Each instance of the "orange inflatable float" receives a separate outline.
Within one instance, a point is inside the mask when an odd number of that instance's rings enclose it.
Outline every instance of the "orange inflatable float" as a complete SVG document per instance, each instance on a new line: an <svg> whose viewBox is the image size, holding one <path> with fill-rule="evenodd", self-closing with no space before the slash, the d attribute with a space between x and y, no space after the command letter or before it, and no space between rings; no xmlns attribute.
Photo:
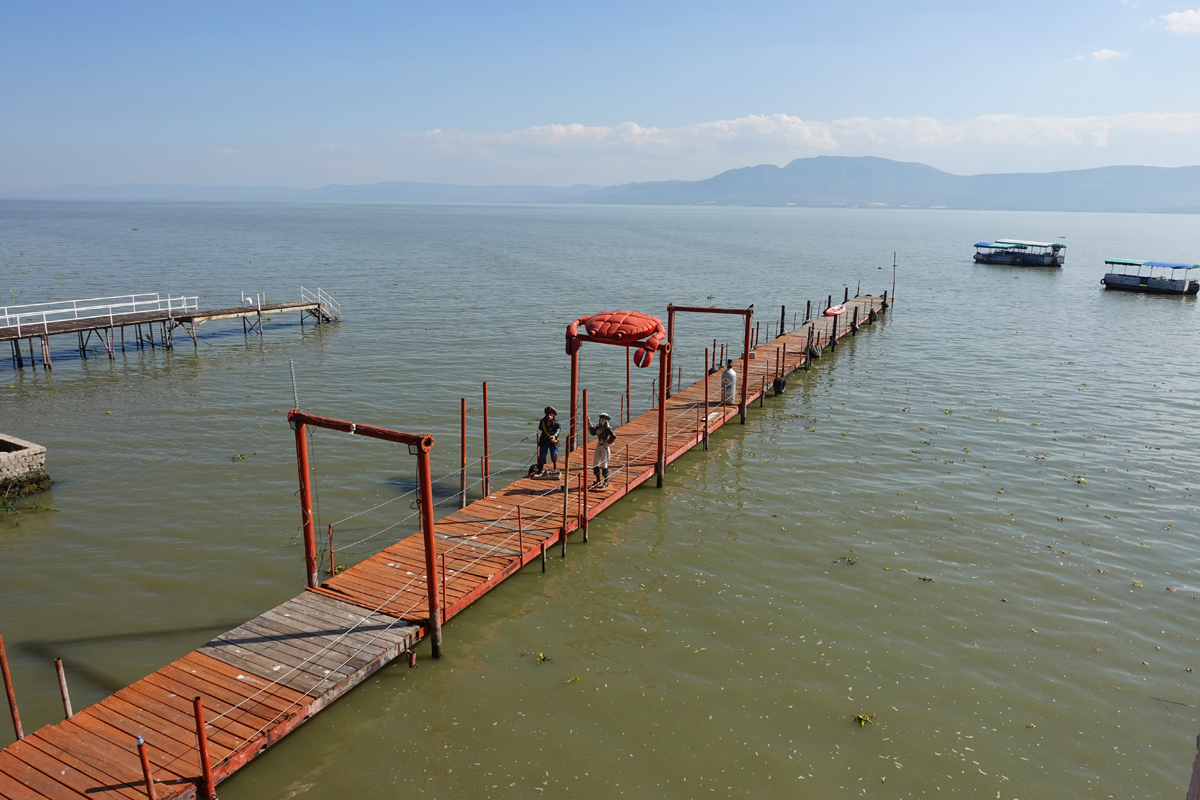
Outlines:
<svg viewBox="0 0 1200 800"><path fill-rule="evenodd" d="M578 351L582 343L579 339L579 326L583 325L588 336L603 343L625 346L639 346L633 358L638 367L648 367L652 362L654 353L667 334L660 319L639 312L623 311L609 311L574 320L566 329L566 353L571 356Z"/></svg>
<svg viewBox="0 0 1200 800"><path fill-rule="evenodd" d="M826 309L824 313L827 316L838 316L846 311L845 305L839 304Z"/></svg>

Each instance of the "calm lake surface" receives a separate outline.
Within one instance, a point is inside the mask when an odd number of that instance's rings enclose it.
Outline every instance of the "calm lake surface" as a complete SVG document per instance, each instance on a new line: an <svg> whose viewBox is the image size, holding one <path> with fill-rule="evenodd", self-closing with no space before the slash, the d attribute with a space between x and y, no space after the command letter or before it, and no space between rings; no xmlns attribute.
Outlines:
<svg viewBox="0 0 1200 800"><path fill-rule="evenodd" d="M76 708L91 704L303 589L293 438L283 416L292 403L291 360L304 409L434 436L439 494L453 504L460 396L469 398L472 476L481 452L480 381L489 381L494 481L520 475L533 453L529 436L543 404L568 405L563 326L581 315L623 307L664 315L666 303L755 307L764 325L832 293L891 289L893 250L899 258L896 310L789 383L789 390L672 466L664 489L644 488L591 524L591 542L516 575L446 626L446 658L389 666L221 786L221 798L570 797L1182 797L1200 729L1200 588L1197 568L1197 302L1102 291L1104 257L1200 261L1200 225L1190 216L831 209L0 203L0 294L8 304L157 290L200 295L201 308L237 305L240 291L297 300L301 285L334 292L346 312L343 324L317 329L291 315L246 338L236 320L203 325L199 344L81 359L64 336L55 345L53 374L0 362L0 431L47 445L54 489L33 499L56 510L0 516L0 619L27 731L61 718L52 658L64 657ZM414 464L401 447L321 432L314 439L320 527L338 521L339 561L352 564L416 529L407 500L340 521L412 489ZM972 242L1004 236L1066 242L1067 267L1053 271L973 265ZM684 319L678 345L686 383L699 378L704 344L737 341L736 322ZM586 350L581 371L594 408L616 414L624 364ZM653 370L635 371L634 411L648 408Z"/></svg>

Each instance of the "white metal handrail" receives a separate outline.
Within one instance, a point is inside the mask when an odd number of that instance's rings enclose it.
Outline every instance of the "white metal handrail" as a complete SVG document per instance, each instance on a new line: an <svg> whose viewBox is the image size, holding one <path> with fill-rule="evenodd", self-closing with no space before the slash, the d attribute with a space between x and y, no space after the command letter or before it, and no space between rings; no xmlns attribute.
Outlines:
<svg viewBox="0 0 1200 800"><path fill-rule="evenodd" d="M325 310L327 315L335 319L339 319L341 315L341 310L340 305L332 296L325 292L319 287L313 292L301 285L301 292L302 300L309 302L315 302Z"/></svg>
<svg viewBox="0 0 1200 800"><path fill-rule="evenodd" d="M132 314L156 311L166 311L170 316L178 312L194 311L198 309L198 296L174 296L157 293L146 293L120 296L91 298L0 307L0 328L16 328L18 336L23 335L23 328L40 328L43 333L48 333L48 324L58 322L91 319L108 319L110 325L115 324L116 317Z"/></svg>

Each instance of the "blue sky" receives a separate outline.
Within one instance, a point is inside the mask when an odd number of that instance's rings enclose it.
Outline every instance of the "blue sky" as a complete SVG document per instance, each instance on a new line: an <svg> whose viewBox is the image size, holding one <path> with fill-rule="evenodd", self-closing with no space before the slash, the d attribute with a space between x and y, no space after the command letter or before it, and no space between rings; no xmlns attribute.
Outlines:
<svg viewBox="0 0 1200 800"><path fill-rule="evenodd" d="M872 155L920 161L958 173L1066 169L1122 163L1200 164L1200 0L1156 2L664 3L361 4L354 6L306 3L9 3L0 31L0 189L38 189L69 183L176 183L307 186L405 179L457 183L617 183L636 180L705 177L726 168L814 155Z"/></svg>

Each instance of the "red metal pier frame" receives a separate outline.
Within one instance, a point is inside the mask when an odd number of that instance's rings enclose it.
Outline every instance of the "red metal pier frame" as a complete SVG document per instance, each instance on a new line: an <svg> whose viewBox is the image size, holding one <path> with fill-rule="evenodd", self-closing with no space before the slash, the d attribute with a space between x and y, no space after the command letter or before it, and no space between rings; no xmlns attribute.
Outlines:
<svg viewBox="0 0 1200 800"><path fill-rule="evenodd" d="M423 538L428 594L429 630L434 658L442 655L441 613L436 581L437 569L431 466L429 453L435 443L432 434L413 434L307 414L295 408L288 412L288 420L295 433L299 471L300 493L308 587L315 588L319 586L307 451L306 426L312 426L407 445L409 453L417 457L419 488L418 498Z"/></svg>
<svg viewBox="0 0 1200 800"><path fill-rule="evenodd" d="M574 448L578 409L578 367L579 343L590 342L625 347L628 357L630 348L642 351L635 360L639 367L649 366L649 359L643 360L648 352L650 359L654 353L662 353L659 362L659 377L657 383L658 398L656 478L656 485L662 488L665 468L667 428L665 402L669 377L669 357L670 343L666 339L661 320L647 315L638 315L657 324L658 330L639 334L635 337L610 338L575 332L578 326L587 322L591 317L580 318L567 327L567 352L571 355L570 419L568 453ZM630 312L608 312L612 314L624 314Z"/></svg>
<svg viewBox="0 0 1200 800"><path fill-rule="evenodd" d="M739 405L740 423L745 425L747 408L751 331L754 308L753 304L744 309L676 306L671 303L668 307L668 348L664 360L673 363L674 323L674 314L679 313L706 313L743 315L745 322L744 328L743 367ZM668 364L668 374L671 365Z"/></svg>

